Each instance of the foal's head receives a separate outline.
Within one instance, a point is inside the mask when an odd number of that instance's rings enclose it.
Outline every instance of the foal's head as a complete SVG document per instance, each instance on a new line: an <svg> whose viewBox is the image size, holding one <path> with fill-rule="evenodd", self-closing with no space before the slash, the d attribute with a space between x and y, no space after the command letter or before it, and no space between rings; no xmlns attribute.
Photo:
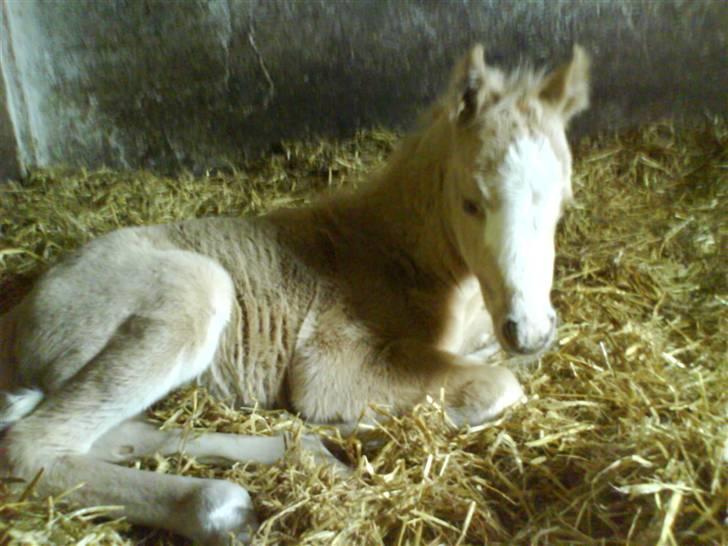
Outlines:
<svg viewBox="0 0 728 546"><path fill-rule="evenodd" d="M588 58L581 48L575 46L572 61L546 76L527 71L520 71L508 76L484 63L482 46L475 46L457 67L441 115L448 120L451 152L445 171L445 203L453 241L467 267L478 279L501 345L509 351L526 354L538 352L550 345L555 335L556 314L549 300L553 276L555 229L565 205L571 198L571 156L564 130L570 118L588 106Z"/></svg>

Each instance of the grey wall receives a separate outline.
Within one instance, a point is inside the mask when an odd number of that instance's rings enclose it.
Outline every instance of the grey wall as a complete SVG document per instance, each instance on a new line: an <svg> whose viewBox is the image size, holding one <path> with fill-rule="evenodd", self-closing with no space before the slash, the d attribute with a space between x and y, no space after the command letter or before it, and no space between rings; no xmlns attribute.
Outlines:
<svg viewBox="0 0 728 546"><path fill-rule="evenodd" d="M198 170L236 161L279 140L315 135L344 136L359 128L377 125L400 128L411 123L417 111L444 86L452 61L475 40L485 43L490 61L508 65L526 57L539 64L568 56L572 42L581 42L594 56L594 107L577 124L581 132L636 124L663 116L692 120L707 113L726 114L726 30L728 26L728 3L718 0L621 0L607 1L543 0L520 1L288 0L96 0L57 2L38 0L0 0L0 58L6 91L0 111L0 165L14 163L7 150L16 149L22 166L63 164L173 170L182 167Z"/></svg>
<svg viewBox="0 0 728 546"><path fill-rule="evenodd" d="M7 179L16 178L20 175L20 166L18 160L18 151L17 144L9 111L7 107L6 87L2 71L0 71L0 182Z"/></svg>

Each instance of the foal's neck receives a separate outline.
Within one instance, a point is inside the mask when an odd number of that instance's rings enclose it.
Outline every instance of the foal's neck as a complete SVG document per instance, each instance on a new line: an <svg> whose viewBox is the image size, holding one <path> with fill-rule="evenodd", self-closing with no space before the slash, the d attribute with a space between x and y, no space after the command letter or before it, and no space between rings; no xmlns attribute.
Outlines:
<svg viewBox="0 0 728 546"><path fill-rule="evenodd" d="M467 271L454 243L454 237L450 230L444 188L450 144L446 130L441 122L421 134L408 137L403 143L375 182L370 195L369 205L376 208L375 217L381 221L389 239L412 258L413 262L421 269L447 283L460 283L467 275Z"/></svg>

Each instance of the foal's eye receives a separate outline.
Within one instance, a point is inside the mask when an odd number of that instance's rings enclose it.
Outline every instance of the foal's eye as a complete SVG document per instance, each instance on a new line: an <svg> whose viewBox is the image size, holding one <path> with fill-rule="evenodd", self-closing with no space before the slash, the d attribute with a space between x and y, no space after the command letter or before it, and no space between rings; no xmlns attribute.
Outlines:
<svg viewBox="0 0 728 546"><path fill-rule="evenodd" d="M482 210L480 206L475 202L469 199L463 199L463 209L466 214L479 217L482 216Z"/></svg>

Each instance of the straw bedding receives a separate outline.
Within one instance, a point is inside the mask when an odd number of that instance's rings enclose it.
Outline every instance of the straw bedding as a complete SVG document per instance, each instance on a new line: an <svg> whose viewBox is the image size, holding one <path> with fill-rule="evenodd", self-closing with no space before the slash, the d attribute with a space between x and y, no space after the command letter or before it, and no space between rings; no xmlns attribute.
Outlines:
<svg viewBox="0 0 728 546"><path fill-rule="evenodd" d="M698 128L678 130L666 122L630 132L582 141L575 148L575 204L559 229L555 303L563 319L556 348L537 363L519 370L530 400L496 422L468 429L453 429L434 399L407 414L339 443L354 467L352 477L338 478L293 447L285 460L271 467L205 465L183 455L139 461L137 466L161 472L217 477L237 481L252 492L264 523L255 544L626 544L728 544L728 373L726 344L728 288L725 253L728 230L728 127L723 120L710 120ZM0 185L0 312L14 303L33 277L61 255L98 234L123 225L152 223L213 214L247 214L302 202L318 191L356 182L393 148L394 135L369 131L346 143L282 144L261 160L201 177L164 178L143 172L36 171L22 184ZM183 542L164 532L131 527L123 521L104 518L105 508L79 510L64 503L63 497L37 498L31 485L0 481L0 544L170 544ZM191 434L203 430L266 434L307 429L295 416L253 408L237 411L208 397L204 391L187 388L151 409L148 417L167 426L187 426Z"/></svg>

